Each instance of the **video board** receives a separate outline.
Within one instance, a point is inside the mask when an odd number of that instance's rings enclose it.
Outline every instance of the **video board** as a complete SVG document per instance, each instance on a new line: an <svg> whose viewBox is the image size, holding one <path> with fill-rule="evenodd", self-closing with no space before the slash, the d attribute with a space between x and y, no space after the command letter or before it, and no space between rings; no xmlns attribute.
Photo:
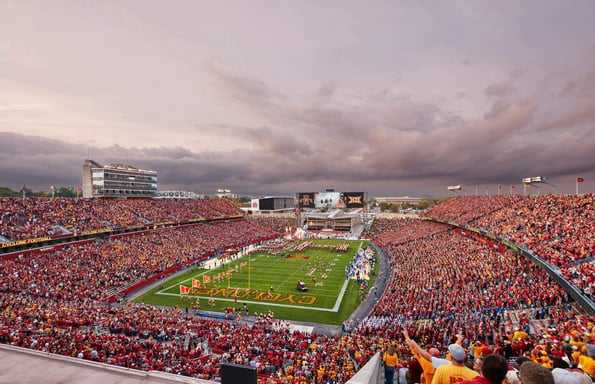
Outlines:
<svg viewBox="0 0 595 384"><path fill-rule="evenodd" d="M365 192L344 192L341 194L341 198L345 207L348 208L363 208L365 204Z"/></svg>
<svg viewBox="0 0 595 384"><path fill-rule="evenodd" d="M328 191L326 192L318 192L320 193L306 192L298 193L298 208L338 208L340 209L345 208L363 208L365 205L365 192L342 192Z"/></svg>
<svg viewBox="0 0 595 384"><path fill-rule="evenodd" d="M298 193L298 207L301 208L315 208L315 201L316 193L312 192L301 192L303 193Z"/></svg>

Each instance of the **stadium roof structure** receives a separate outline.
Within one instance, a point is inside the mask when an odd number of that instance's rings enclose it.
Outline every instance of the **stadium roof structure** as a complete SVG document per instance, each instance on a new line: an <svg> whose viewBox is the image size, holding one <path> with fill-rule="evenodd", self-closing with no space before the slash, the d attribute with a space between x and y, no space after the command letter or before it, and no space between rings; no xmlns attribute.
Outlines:
<svg viewBox="0 0 595 384"><path fill-rule="evenodd" d="M0 383L33 383L56 384L73 384L77 383L96 384L116 383L121 384L182 384L213 384L214 382L183 376L153 371L149 372L126 368L69 357L7 345L0 344Z"/></svg>
<svg viewBox="0 0 595 384"><path fill-rule="evenodd" d="M335 219L356 218L362 214L359 210L354 212L347 212L341 209L336 209L326 212L312 211L304 213L304 216L308 218L327 219Z"/></svg>

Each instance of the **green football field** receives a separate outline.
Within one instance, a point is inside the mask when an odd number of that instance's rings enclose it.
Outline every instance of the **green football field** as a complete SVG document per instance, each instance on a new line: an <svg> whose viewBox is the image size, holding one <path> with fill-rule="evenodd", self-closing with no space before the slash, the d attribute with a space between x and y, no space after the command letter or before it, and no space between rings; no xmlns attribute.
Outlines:
<svg viewBox="0 0 595 384"><path fill-rule="evenodd" d="M355 281L345 279L345 267L351 262L359 247L365 245L365 241L325 240L314 240L317 244L333 246L342 243L349 243L348 252L338 252L333 249L319 249L313 248L283 256L257 252L211 270L194 268L181 275L167 281L134 300L148 304L184 307L191 307L198 300L202 310L222 312L228 307L241 308L245 302L251 314L273 311L278 318L292 320L331 324L340 324L356 309L360 302L360 290ZM193 279L200 282L200 288L194 287L187 296L180 294L180 285L191 288ZM299 280L303 280L308 288L308 292L299 292L296 287ZM376 273L371 276L371 286Z"/></svg>

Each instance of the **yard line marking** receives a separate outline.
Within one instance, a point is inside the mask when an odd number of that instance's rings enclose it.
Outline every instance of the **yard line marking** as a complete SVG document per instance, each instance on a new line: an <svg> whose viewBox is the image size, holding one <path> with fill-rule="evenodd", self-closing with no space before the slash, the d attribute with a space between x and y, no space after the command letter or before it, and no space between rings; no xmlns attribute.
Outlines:
<svg viewBox="0 0 595 384"><path fill-rule="evenodd" d="M339 309L349 283L349 279L345 279L345 280L341 289L339 296L338 296L334 306L333 307L333 312L338 312Z"/></svg>
<svg viewBox="0 0 595 384"><path fill-rule="evenodd" d="M182 284L190 281L190 282L197 277L201 277L203 275L218 269L222 267L220 266L218 267L213 269L205 270L202 272L192 276L187 279L177 282L172 285L157 292L157 294L161 293L171 288ZM244 258L242 257L230 263L231 264ZM257 257L261 257L265 254L261 254L256 256ZM250 260L253 262L254 258Z"/></svg>

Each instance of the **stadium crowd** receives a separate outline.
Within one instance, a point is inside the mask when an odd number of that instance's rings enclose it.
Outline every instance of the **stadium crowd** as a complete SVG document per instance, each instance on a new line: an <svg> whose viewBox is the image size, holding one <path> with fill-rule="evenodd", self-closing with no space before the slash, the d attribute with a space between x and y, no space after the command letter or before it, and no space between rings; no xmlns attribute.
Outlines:
<svg viewBox="0 0 595 384"><path fill-rule="evenodd" d="M67 246L59 250L0 259L0 343L4 343L137 369L162 371L208 379L218 378L220 363L225 361L250 365L257 369L262 383L279 384L344 384L376 351L387 351L384 357L387 368L408 367L410 383L443 384L435 377L446 377L449 371L459 371L460 359L477 364L467 372L469 378L490 374L480 364L494 354L501 355L511 361L524 356L553 376L552 368L566 369L557 360L595 376L594 319L579 313L563 290L541 270L526 260L483 238L439 224L420 220L377 220L370 234L384 250L392 266L387 287L369 316L353 331L336 337L294 332L284 323L263 315L251 320L222 321L199 318L179 308L163 308L123 302L109 303L106 298L138 280L160 273L175 265L187 265L222 250L234 249L281 233L256 221L246 219L212 224L201 224L162 229ZM475 200L469 204L486 213L479 214L466 210L457 217L455 203L447 200L448 207L436 207L431 212L471 222L506 209L506 204L484 208ZM126 211L149 221L159 220L168 214L142 209L144 203L138 201L139 206L125 206ZM555 233L570 233L589 238L589 224L580 221L590 213L579 213L578 231L560 230ZM431 358L448 352L453 363L442 362L446 368L433 368ZM588 263L569 264L568 273L588 273ZM235 207L221 201L225 207L211 207L216 215L235 212ZM548 226L536 226L526 233L560 227L556 221ZM171 217L190 217L193 205ZM19 212L3 216L3 229ZM42 215L32 221L56 223ZM526 374L528 362L520 366L520 377ZM593 210L576 202L576 211ZM70 223L92 215L66 219ZM13 212L2 204L1 212ZM451 346L456 338L460 348ZM167 213L169 203L161 203Z"/></svg>
<svg viewBox="0 0 595 384"><path fill-rule="evenodd" d="M248 216L248 219L257 223L261 226L267 227L276 232L283 233L287 232L289 230L290 232L294 230L296 226L296 221L295 217L268 216L258 215Z"/></svg>
<svg viewBox="0 0 595 384"><path fill-rule="evenodd" d="M427 215L434 218L438 218L443 221L455 222L461 224L468 223L478 218L499 210L509 204L512 198L509 196L466 196L462 197L458 197L445 200L434 206Z"/></svg>
<svg viewBox="0 0 595 384"><path fill-rule="evenodd" d="M36 198L21 199L17 198L0 198L0 235L10 240L17 240L58 235L66 233L76 233L103 228L124 228L136 225L142 225L167 221L180 222L198 218L215 218L227 216L241 215L241 211L228 199L190 199L186 200L170 199L110 199Z"/></svg>
<svg viewBox="0 0 595 384"><path fill-rule="evenodd" d="M158 370L206 379L217 377L220 362L228 362L250 365L256 368L266 381L289 383L315 382L321 383L328 378L338 382L344 382L353 375L357 363L362 364L376 351L375 340L357 336L337 338L295 332L271 318L261 317L254 323L232 322L200 319L189 316L179 309L162 309L150 306L128 304L119 306L110 306L100 302L88 301L84 308L78 303L61 303L49 299L1 293L0 300L3 310L0 316L0 342L33 349L143 370Z"/></svg>
<svg viewBox="0 0 595 384"><path fill-rule="evenodd" d="M523 258L488 240L473 234L420 220L403 233L386 233L385 231L403 232L400 223L387 223L379 220L375 228L392 265L392 271L387 288L370 315L360 323L356 334L396 341L397 354L403 358L400 365L409 368L409 382L431 383L436 368L402 337L402 332L406 331L435 356L449 351L446 347L452 344L459 334L467 353L469 366L490 354L498 354L513 362L518 358L526 358L545 368L546 375L551 375L550 368L579 367L589 376L577 372L577 381L558 381L559 376L570 372L557 372L556 383L576 383L591 382L589 377L595 374L594 318L580 314L571 303L565 292L539 268ZM517 369L509 382L519 383ZM475 367L475 377L482 369ZM437 379L438 383L454 382ZM564 365L556 363L564 358Z"/></svg>
<svg viewBox="0 0 595 384"><path fill-rule="evenodd" d="M17 294L21 293L58 300L80 300L86 298L97 300L104 300L120 290L135 282L163 272L176 265L190 265L213 255L217 252L233 252L246 245L268 239L276 235L270 230L245 221L229 221L213 225L205 224L184 226L180 228L168 228L124 236L113 237L108 240L89 241L81 244L74 244L60 250L41 253L33 256L23 255L11 260L3 260L0 272L0 291Z"/></svg>
<svg viewBox="0 0 595 384"><path fill-rule="evenodd" d="M573 284L578 288L586 295L593 300L593 289L595 285L595 263L591 262L588 262L573 266L563 269L563 275L567 280Z"/></svg>
<svg viewBox="0 0 595 384"><path fill-rule="evenodd" d="M385 293L377 304L371 317L360 326L368 334L380 334L394 338L398 326L411 321L430 321L440 326L431 328L440 331L427 336L432 343L443 343L457 333L459 328L465 326L465 336L473 338L479 335L501 330L505 325L504 311L534 308L541 309L566 303L568 299L564 291L548 277L544 271L513 253L499 249L488 243L455 230L428 235L421 240L413 240L404 244L385 245L384 250L389 256L393 269ZM430 232L433 225L427 224Z"/></svg>
<svg viewBox="0 0 595 384"><path fill-rule="evenodd" d="M372 227L366 234L367 237L374 239L375 243L382 247L389 244L396 245L425 237L435 233L443 232L448 228L440 223L426 222L417 219L405 218L396 220L394 219L376 218Z"/></svg>
<svg viewBox="0 0 595 384"><path fill-rule="evenodd" d="M450 199L432 208L426 215L432 218L464 224L484 229L494 234L508 239L535 252L537 256L554 266L560 268L563 275L570 278L577 286L590 295L595 279L593 256L595 252L595 206L594 195L590 193L579 195L566 195L471 197L461 197Z"/></svg>

